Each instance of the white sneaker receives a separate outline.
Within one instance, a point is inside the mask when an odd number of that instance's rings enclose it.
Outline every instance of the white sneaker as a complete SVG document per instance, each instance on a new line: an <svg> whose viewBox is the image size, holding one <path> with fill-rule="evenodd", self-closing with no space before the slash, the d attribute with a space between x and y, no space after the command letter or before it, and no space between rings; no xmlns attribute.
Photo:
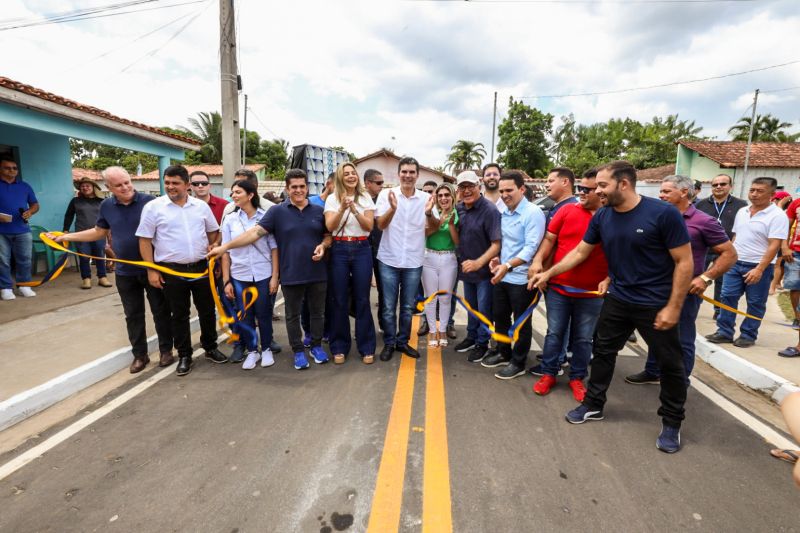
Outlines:
<svg viewBox="0 0 800 533"><path fill-rule="evenodd" d="M13 291L13 289L4 289L0 290L0 298L3 300L14 300L16 297Z"/></svg>
<svg viewBox="0 0 800 533"><path fill-rule="evenodd" d="M23 297L35 297L36 293L29 287L19 287L18 289L20 293Z"/></svg>
<svg viewBox="0 0 800 533"><path fill-rule="evenodd" d="M274 365L274 360L273 356L272 351L268 348L261 353L261 367L268 367Z"/></svg>
<svg viewBox="0 0 800 533"><path fill-rule="evenodd" d="M252 351L248 352L245 360L242 366L243 370L251 370L255 368L257 363L260 359L260 355L258 351Z"/></svg>

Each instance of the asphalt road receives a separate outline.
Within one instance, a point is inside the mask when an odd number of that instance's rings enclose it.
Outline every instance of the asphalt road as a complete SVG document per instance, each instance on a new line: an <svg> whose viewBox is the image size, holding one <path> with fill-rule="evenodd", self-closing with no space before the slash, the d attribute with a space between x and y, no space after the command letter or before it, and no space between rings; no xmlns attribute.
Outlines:
<svg viewBox="0 0 800 533"><path fill-rule="evenodd" d="M273 532L394 531L520 532L525 531L800 531L800 494L791 484L789 466L770 457L766 442L696 391L690 390L681 452L669 456L654 448L659 429L657 387L625 385L622 376L640 369L641 358L620 357L603 421L574 426L564 422L563 414L575 405L564 379L546 398L533 395L530 375L508 382L495 379L491 370L469 363L451 348L424 355L418 362L400 358L366 367L354 356L343 365L314 365L307 371L296 372L285 350L274 367L246 372L233 365L213 365L200 359L188 377L170 375L0 482L0 531L174 531ZM278 339L286 346L283 323L277 324ZM0 466L14 459L16 452L0 457Z"/></svg>

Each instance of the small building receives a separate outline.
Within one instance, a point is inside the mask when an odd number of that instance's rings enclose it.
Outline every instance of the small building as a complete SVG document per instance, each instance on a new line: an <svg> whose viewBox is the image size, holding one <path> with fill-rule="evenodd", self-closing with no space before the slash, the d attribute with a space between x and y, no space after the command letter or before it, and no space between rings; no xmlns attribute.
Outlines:
<svg viewBox="0 0 800 533"><path fill-rule="evenodd" d="M359 176L363 176L365 171L370 168L375 169L381 172L384 178L384 187L389 187L399 185L398 174L398 164L401 157L385 148L379 150L357 159L353 162L356 166ZM419 176L417 182L417 188L421 188L426 181L434 181L438 184L445 182L455 183L455 178L445 173L420 164L419 169Z"/></svg>
<svg viewBox="0 0 800 533"><path fill-rule="evenodd" d="M12 156L20 165L19 177L32 187L40 204L40 211L32 217L31 223L49 229L61 229L65 210L74 193L69 138L80 139L154 155L159 158L159 166L162 171L174 160L184 160L184 150L196 150L201 147L197 141L117 116L107 112L4 77L0 77L0 154Z"/></svg>
<svg viewBox="0 0 800 533"><path fill-rule="evenodd" d="M675 175L676 167L675 163L652 168L637 170L637 183L636 188L637 192L645 196L655 198L659 197L661 183L666 176Z"/></svg>
<svg viewBox="0 0 800 533"><path fill-rule="evenodd" d="M184 165L190 174L196 171L203 171L209 176L209 180L211 184L211 193L217 196L222 197L226 196L223 190L223 165L203 164L205 165ZM158 188L160 173L159 171L153 171L131 178L136 189L142 192L147 192L151 194L158 194ZM266 164L246 164L245 168L254 172L258 178L260 183L265 179Z"/></svg>
<svg viewBox="0 0 800 533"><path fill-rule="evenodd" d="M724 174L730 175L734 183L733 194L746 199L749 182L756 177L763 176L775 178L778 182L779 187L793 194L800 192L800 143L753 142L751 146L747 176L744 175L744 165L747 143L738 141L707 141L679 140L676 163L676 173L704 182L708 182L717 175Z"/></svg>

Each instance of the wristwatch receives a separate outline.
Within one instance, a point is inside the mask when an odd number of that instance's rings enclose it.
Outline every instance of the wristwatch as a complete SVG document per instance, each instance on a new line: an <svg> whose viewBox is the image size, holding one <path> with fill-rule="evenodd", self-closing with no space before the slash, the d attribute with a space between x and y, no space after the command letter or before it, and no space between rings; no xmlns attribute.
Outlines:
<svg viewBox="0 0 800 533"><path fill-rule="evenodd" d="M504 263L504 264L509 272L513 270L513 267L510 262L509 262Z"/></svg>
<svg viewBox="0 0 800 533"><path fill-rule="evenodd" d="M707 287L711 285L712 284L714 280L704 274L701 274L699 277L705 282Z"/></svg>

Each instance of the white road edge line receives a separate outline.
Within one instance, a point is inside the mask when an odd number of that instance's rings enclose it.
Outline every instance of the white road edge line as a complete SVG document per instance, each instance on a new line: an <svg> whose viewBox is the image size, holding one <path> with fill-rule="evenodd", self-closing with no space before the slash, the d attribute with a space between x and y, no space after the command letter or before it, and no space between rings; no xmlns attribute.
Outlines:
<svg viewBox="0 0 800 533"><path fill-rule="evenodd" d="M798 445L785 437L741 408L730 401L695 377L692 377L690 385L707 398L768 442L780 449L787 449L796 450L800 449Z"/></svg>

